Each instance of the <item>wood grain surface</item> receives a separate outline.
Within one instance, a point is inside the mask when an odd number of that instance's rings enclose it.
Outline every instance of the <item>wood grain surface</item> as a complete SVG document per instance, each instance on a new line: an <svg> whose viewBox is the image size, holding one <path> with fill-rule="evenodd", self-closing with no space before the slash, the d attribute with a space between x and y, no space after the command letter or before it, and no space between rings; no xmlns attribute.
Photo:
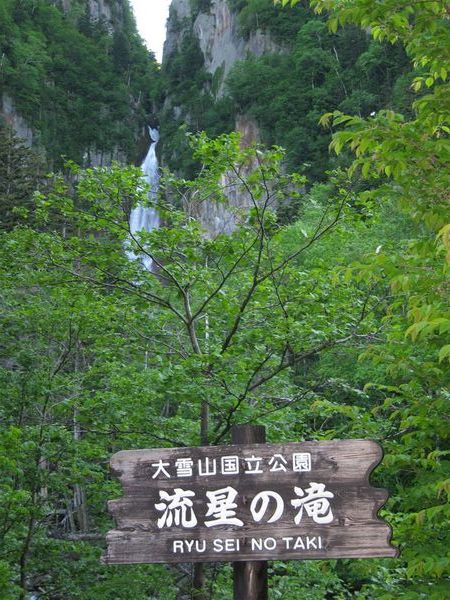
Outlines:
<svg viewBox="0 0 450 600"><path fill-rule="evenodd" d="M264 444L122 451L113 456L111 462L112 471L120 479L124 493L123 497L109 502L109 509L117 522L117 528L107 534L108 550L103 560L107 563L197 562L377 557L395 557L398 551L390 545L391 529L376 515L388 496L387 491L370 487L369 475L382 458L382 449L375 442L364 440L335 440L331 441L276 444ZM194 492L192 509L199 523L193 528L158 526L157 522L162 513L154 507L161 502L160 491L171 493L177 488ZM322 525L304 511L300 523L294 523L299 510L290 503L298 497L293 488L301 488L305 495L312 483L322 483L334 496L329 500L333 516L332 521ZM207 527L207 493L230 487L237 491L234 513L242 522L242 526L225 524ZM250 509L252 501L258 493L270 490L282 497L284 509L281 517L272 523L267 523L276 508L272 501L260 522L256 522ZM292 457L296 453L309 453L311 457L311 471L293 472ZM222 474L220 468L222 456L237 456L239 474ZM192 476L178 476L174 463L181 458L192 459ZM216 462L216 474L204 476L198 473L198 462L206 459ZM246 458L260 458L258 466L262 473L244 473L249 466ZM271 471L276 454L284 457L286 470ZM166 472L154 477L160 460L166 464Z"/></svg>

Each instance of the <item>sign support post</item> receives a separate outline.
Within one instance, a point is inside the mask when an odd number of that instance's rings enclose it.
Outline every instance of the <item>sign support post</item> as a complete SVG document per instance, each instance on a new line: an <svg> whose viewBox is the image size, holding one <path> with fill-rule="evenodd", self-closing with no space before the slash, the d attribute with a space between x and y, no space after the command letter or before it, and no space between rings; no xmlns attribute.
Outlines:
<svg viewBox="0 0 450 600"><path fill-rule="evenodd" d="M234 600L268 600L268 565L267 561L249 561L247 562L237 562L233 563L234 577ZM231 431L232 439L232 443L237 445L262 443L266 443L266 433L265 426L239 425L233 427Z"/></svg>

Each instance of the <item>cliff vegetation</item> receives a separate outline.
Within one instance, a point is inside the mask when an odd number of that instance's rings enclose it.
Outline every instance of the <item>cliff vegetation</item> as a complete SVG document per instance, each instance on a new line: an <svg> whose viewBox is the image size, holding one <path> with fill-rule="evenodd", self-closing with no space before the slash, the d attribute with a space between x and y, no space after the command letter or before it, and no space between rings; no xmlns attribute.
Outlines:
<svg viewBox="0 0 450 600"><path fill-rule="evenodd" d="M160 103L165 150L179 173L164 170L157 197L150 197L139 168L117 164L87 167L72 161L45 177L46 160L5 127L0 127L0 312L0 600L232 600L231 565L103 565L106 532L114 527L106 502L123 494L108 465L113 452L128 449L230 444L233 424L266 425L268 442L367 438L381 443L385 454L371 482L391 493L380 515L391 525L399 559L272 561L269 570L270 597L285 600L448 600L450 579L450 429L449 425L450 375L450 203L450 56L448 3L357 0L310 0L310 8L293 0L275 8L263 1L221 3L223 21L241 28L241 41L272 49L271 40L253 31L262 24L277 40L279 51L244 58L225 74L231 60L217 73L211 72L212 57L203 53L207 40L197 36L199 21L207 27L217 3L197 2L187 17L180 20L161 74L140 44L132 23L110 4L112 20L86 19L84 2L61 7L42 0L2 0L3 84L36 128L56 166L61 152L82 160L87 149L127 148L133 129L125 133L126 103L134 97L136 115L149 111L153 93ZM288 147L242 144L238 132L215 134L233 127L237 111L245 111L258 121L263 138ZM226 234L210 235L196 218L207 204L232 211L235 226ZM149 202L160 214L161 228L132 233L130 211ZM152 259L151 271L132 255ZM213 131L186 135L189 127ZM47 99L55 97L54 120Z"/></svg>
<svg viewBox="0 0 450 600"><path fill-rule="evenodd" d="M0 82L2 94L12 97L17 112L29 123L35 134L35 141L45 149L48 160L55 167L60 167L64 157L83 163L110 161L112 157L134 159L138 132L154 109L154 100L157 93L158 68L155 59L146 49L137 32L133 16L128 1L116 0L104 5L109 8L105 16L91 14L96 2L76 0L62 4L45 0L0 0Z"/></svg>

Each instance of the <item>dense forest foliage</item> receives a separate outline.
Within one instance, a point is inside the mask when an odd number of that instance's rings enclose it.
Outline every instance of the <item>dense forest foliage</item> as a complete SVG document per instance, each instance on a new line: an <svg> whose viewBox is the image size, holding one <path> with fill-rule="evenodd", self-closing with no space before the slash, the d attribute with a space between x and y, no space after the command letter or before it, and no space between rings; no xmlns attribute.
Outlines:
<svg viewBox="0 0 450 600"><path fill-rule="evenodd" d="M44 180L38 157L5 128L0 129L0 193L1 197L0 300L3 320L0 366L0 597L5 600L58 599L231 599L231 566L205 566L207 586L193 590L192 565L102 566L105 534L114 525L106 510L106 500L122 495L107 466L112 453L121 449L228 443L234 423L265 424L269 442L363 438L380 441L386 455L372 482L389 489L391 496L381 515L393 526L393 542L402 551L399 559L273 562L269 573L271 597L284 599L447 599L450 584L449 487L450 311L449 299L450 215L448 194L450 153L450 56L448 7L445 2L404 3L387 0L311 0L311 7L320 14L299 30L306 49L324 60L323 50L344 64L344 39L362 42L365 52L380 58L377 99L363 110L355 101L317 105L316 143L328 127L333 155L345 155L339 167L327 174L310 170L316 182L306 182L301 156L292 161L292 148L241 147L236 133L212 138L203 133L189 137L190 161L203 167L189 180L165 173L157 201L163 227L150 233L131 234L129 220L132 207L149 201L139 168L118 166L84 169L73 162ZM237 210L235 233L210 239L190 216L203 201L226 202L223 185L251 198L252 209L246 215ZM288 96L272 116L302 122L296 96ZM409 72L413 87L401 95L398 113L391 102L396 77ZM181 58L162 75L178 82L181 99L186 64ZM126 250L149 255L156 265L152 272L143 269L139 260L130 260ZM345 72L327 69L325 99ZM281 56L248 61L252 69L290 58ZM200 78L204 77L194 43L189 58ZM325 153L311 149L311 159L329 167ZM296 205L287 219L272 207ZM284 10L299 11L301 20L307 9L297 6ZM234 5L243 12L253 2ZM320 37L320 49L307 43ZM311 70L298 72L311 82ZM345 64L356 70L358 59Z"/></svg>
<svg viewBox="0 0 450 600"><path fill-rule="evenodd" d="M328 154L329 132L317 129L317 122L324 111L337 109L364 117L381 108L402 108L408 104L409 65L403 49L400 45L392 46L371 41L367 32L349 25L333 33L329 31L325 18L316 15L304 5L290 11L273 8L272 2L259 0L247 3L239 15L242 30L246 34L258 27L266 28L285 50L279 54L267 54L257 58L250 58L237 64L227 80L228 91L238 111L254 117L262 129L262 136L265 144L280 144L287 149L286 162L290 168L301 169L312 180L323 179L325 170L337 166L337 161Z"/></svg>
<svg viewBox="0 0 450 600"><path fill-rule="evenodd" d="M46 149L48 161L57 167L61 166L61 156L87 164L91 162L123 157L134 159L138 132L154 108L153 101L157 91L157 64L138 35L129 3L116 0L109 3L113 21L90 18L89 3L82 0L72 0L68 5L67 11L63 12L58 3L45 0L0 0L0 94L5 93L13 98L17 110L33 128L39 144Z"/></svg>
<svg viewBox="0 0 450 600"><path fill-rule="evenodd" d="M179 33L183 30L181 45L163 64L161 74L161 89L171 102L159 112L161 128L164 161L171 169L188 176L193 176L200 166L193 158L187 142L186 133L194 131L206 131L212 136L233 131L235 108L230 97L216 99L217 81L204 69L204 59L198 39L191 30L192 22L187 25L187 31L183 31L186 27L186 23L176 23L176 29Z"/></svg>
<svg viewBox="0 0 450 600"><path fill-rule="evenodd" d="M411 66L401 44L390 45L372 40L367 31L350 25L333 32L328 29L325 16L316 14L306 3L292 9L275 6L271 0L229 1L230 6L237 14L240 35L247 38L258 29L268 33L278 46L279 51L258 57L251 56L235 65L226 79L224 90L217 96L224 73L220 67L213 75L207 73L203 65L204 59L192 26L198 11L193 9L191 22L178 22L174 13L170 19L183 38L180 49L167 59L163 69L164 87L171 103L161 115L165 157L170 167L191 175L194 167L185 140L186 127L191 131L205 130L211 135L232 131L237 115L244 114L255 119L261 130L263 142L268 145L277 144L287 149L285 163L290 170L301 170L311 181L324 179L326 170L345 163L345 159L330 156L328 149L330 138L329 132L316 126L323 112L335 109L364 116L385 107L408 112L412 99L410 88L412 79Z"/></svg>

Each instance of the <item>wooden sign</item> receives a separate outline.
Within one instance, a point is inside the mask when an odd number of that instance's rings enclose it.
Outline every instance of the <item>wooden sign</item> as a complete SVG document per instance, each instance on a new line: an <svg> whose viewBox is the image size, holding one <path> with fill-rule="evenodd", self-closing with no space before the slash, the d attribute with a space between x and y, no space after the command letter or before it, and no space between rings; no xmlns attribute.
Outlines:
<svg viewBox="0 0 450 600"><path fill-rule="evenodd" d="M267 560L357 558L362 557L395 557L398 551L390 545L391 530L388 525L377 517L377 513L388 497L387 491L371 487L368 476L382 458L382 450L375 442L359 440L187 448L122 451L114 455L111 461L113 473L119 477L123 487L124 497L109 502L109 509L117 521L117 528L107 534L108 549L103 561L109 564L125 563L155 563Z"/></svg>

